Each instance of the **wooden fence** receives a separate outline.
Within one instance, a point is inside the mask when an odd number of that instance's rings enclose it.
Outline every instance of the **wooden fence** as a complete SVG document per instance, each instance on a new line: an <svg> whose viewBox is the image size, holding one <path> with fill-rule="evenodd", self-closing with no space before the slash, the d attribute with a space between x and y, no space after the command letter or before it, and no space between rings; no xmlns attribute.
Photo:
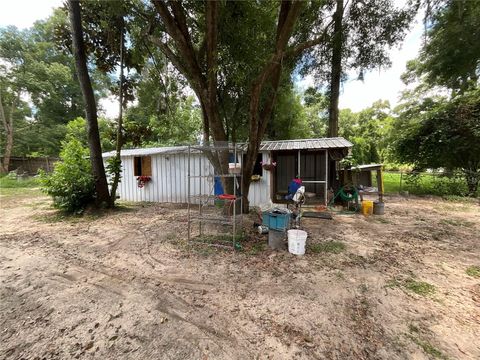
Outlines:
<svg viewBox="0 0 480 360"><path fill-rule="evenodd" d="M9 171L16 171L20 175L24 174L33 176L37 174L39 169L43 169L47 172L51 172L53 169L54 163L60 159L52 157L11 157L9 165ZM3 162L3 158L0 158L2 162Z"/></svg>

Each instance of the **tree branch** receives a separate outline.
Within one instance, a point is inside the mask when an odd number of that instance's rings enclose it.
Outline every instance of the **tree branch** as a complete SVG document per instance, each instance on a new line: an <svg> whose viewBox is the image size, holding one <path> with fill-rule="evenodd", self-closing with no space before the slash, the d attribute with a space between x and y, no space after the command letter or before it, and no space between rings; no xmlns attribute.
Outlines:
<svg viewBox="0 0 480 360"><path fill-rule="evenodd" d="M176 54L172 51L168 45L158 38L150 34L149 39L153 44L158 46L168 59L177 69L184 76L188 79L193 90L197 93L199 89L198 84L191 76L190 72L186 66Z"/></svg>
<svg viewBox="0 0 480 360"><path fill-rule="evenodd" d="M187 22L183 7L182 6L180 1L169 1L170 6L171 6L175 21L178 27L182 33L187 43L191 43L191 40L187 25Z"/></svg>
<svg viewBox="0 0 480 360"><path fill-rule="evenodd" d="M321 35L313 39L304 42L300 44L295 47L288 49L285 54L287 56L296 57L300 55L304 51L321 43L325 41L328 34L329 29L333 23L333 18L328 25L325 27Z"/></svg>
<svg viewBox="0 0 480 360"><path fill-rule="evenodd" d="M168 33L176 43L178 48L191 71L195 72L194 76L201 78L201 70L199 65L196 60L197 56L190 37L185 21L185 17L183 13L183 10L180 5L173 1L172 10L174 13L174 18L163 1L159 0L152 0L153 3L163 22Z"/></svg>

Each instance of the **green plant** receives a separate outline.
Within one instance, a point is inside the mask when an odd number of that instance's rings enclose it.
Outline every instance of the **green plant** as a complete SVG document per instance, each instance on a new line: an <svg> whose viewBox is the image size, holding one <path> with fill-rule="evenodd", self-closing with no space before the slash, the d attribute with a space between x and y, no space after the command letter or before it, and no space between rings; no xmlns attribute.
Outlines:
<svg viewBox="0 0 480 360"><path fill-rule="evenodd" d="M480 278L480 266L479 266L471 265L473 266L469 266L466 270L467 275L478 278Z"/></svg>
<svg viewBox="0 0 480 360"><path fill-rule="evenodd" d="M95 192L95 186L87 149L83 148L79 140L75 139L62 143L63 148L60 154L61 161L56 164L54 170L50 175L41 171L40 176L42 187L42 191L53 197L54 207L70 213L81 213L87 205L94 200Z"/></svg>
<svg viewBox="0 0 480 360"><path fill-rule="evenodd" d="M320 253L324 252L333 253L337 254L341 252L345 249L345 244L341 242L337 241L328 241L326 242L318 243L310 245L310 251L313 253Z"/></svg>
<svg viewBox="0 0 480 360"><path fill-rule="evenodd" d="M121 159L120 159L115 156L111 156L113 157L108 158L106 162L106 172L109 178L109 185L111 186L113 182L114 175L117 173L119 174L119 181L121 178L122 170L122 166Z"/></svg>
<svg viewBox="0 0 480 360"><path fill-rule="evenodd" d="M413 279L409 279L404 282L404 286L406 289L411 291L419 295L424 296L430 295L434 293L435 293L435 286L428 283L427 282L419 281Z"/></svg>
<svg viewBox="0 0 480 360"><path fill-rule="evenodd" d="M341 167L345 169L350 169L350 168L358 165L358 161L353 157L352 156L348 156L344 158L340 161L340 163Z"/></svg>
<svg viewBox="0 0 480 360"><path fill-rule="evenodd" d="M425 353L436 359L441 359L446 360L449 358L442 353L442 352L427 341L420 338L421 334L421 329L417 326L413 324L409 324L408 328L410 333L405 335L421 348Z"/></svg>
<svg viewBox="0 0 480 360"><path fill-rule="evenodd" d="M436 290L435 286L426 282L416 280L412 278L405 279L392 278L386 282L385 287L390 289L397 288L402 288L422 296L426 296L434 294Z"/></svg>

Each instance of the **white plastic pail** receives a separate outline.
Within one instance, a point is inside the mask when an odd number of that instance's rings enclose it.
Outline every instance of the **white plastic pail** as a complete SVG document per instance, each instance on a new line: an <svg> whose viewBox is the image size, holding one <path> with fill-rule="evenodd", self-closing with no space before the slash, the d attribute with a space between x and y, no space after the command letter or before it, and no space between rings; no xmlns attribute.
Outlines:
<svg viewBox="0 0 480 360"><path fill-rule="evenodd" d="M288 249L290 253L297 255L304 255L305 253L305 247L307 236L307 232L303 231L304 230L290 229L292 230L288 230L287 234L288 238Z"/></svg>

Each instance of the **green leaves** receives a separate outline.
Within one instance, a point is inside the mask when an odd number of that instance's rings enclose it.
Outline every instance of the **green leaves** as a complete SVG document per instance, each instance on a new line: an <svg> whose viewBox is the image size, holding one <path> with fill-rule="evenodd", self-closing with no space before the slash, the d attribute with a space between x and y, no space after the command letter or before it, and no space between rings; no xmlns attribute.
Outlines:
<svg viewBox="0 0 480 360"><path fill-rule="evenodd" d="M353 143L354 145L352 152L353 157L358 164L363 164L376 163L385 161L388 156L389 147L388 138L392 124L393 119L390 113L390 106L388 101L376 101L372 106L354 114L350 109L345 109L340 111L339 122L339 134Z"/></svg>
<svg viewBox="0 0 480 360"><path fill-rule="evenodd" d="M409 64L409 78L415 76L431 88L437 86L445 87L452 90L454 94L461 93L478 85L478 78L480 70L480 1L464 1L444 0L441 6L435 9L433 13L429 14L430 27L428 31L426 41L417 60Z"/></svg>
<svg viewBox="0 0 480 360"><path fill-rule="evenodd" d="M82 212L84 208L94 200L95 189L95 185L90 162L88 150L82 146L79 140L72 139L63 143L63 148L60 155L61 161L56 163L54 171L50 174L43 172L40 175L42 187L42 191L53 197L55 207L70 213L78 213Z"/></svg>
<svg viewBox="0 0 480 360"><path fill-rule="evenodd" d="M480 124L478 120L480 116L480 88L448 100L444 99L431 99L412 101L409 105L402 108L395 125L395 135L397 139L394 145L397 157L401 161L413 164L417 169L434 168L459 169L463 172L467 181L469 194L475 195L480 177Z"/></svg>

